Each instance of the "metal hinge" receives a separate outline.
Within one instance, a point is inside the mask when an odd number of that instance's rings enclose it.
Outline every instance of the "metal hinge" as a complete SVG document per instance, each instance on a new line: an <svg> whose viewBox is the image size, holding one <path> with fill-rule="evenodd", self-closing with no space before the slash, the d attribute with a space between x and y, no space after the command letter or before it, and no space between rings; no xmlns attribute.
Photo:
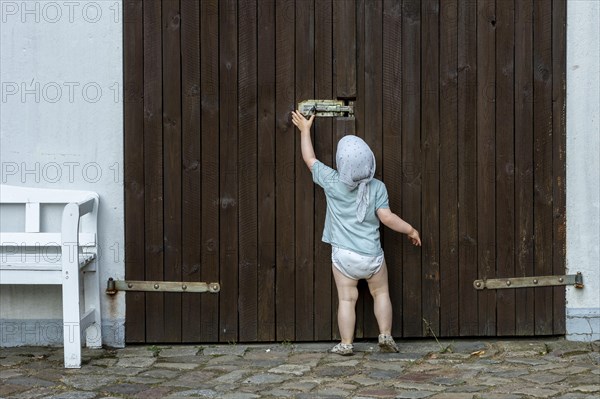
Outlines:
<svg viewBox="0 0 600 399"><path fill-rule="evenodd" d="M190 293L202 293L206 292L211 293L218 293L220 290L220 283L190 282L179 282L157 281L134 281L130 280L126 281L116 280L109 278L107 284L106 294L113 295L120 291L131 291L154 292L167 292Z"/></svg>
<svg viewBox="0 0 600 399"><path fill-rule="evenodd" d="M318 117L354 117L354 102L350 101L346 105L343 100L318 100L312 99L303 101L298 104L298 110L305 116L315 115Z"/></svg>
<svg viewBox="0 0 600 399"><path fill-rule="evenodd" d="M575 288L584 288L582 273L578 272L574 275L542 276L523 277L499 279L489 279L475 280L473 284L476 290L491 289L524 288L553 286L574 285Z"/></svg>

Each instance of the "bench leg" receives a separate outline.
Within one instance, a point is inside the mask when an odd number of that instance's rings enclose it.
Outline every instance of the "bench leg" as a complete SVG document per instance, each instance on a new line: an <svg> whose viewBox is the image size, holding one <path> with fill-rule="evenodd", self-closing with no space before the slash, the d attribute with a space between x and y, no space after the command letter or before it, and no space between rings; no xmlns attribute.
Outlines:
<svg viewBox="0 0 600 399"><path fill-rule="evenodd" d="M64 358L65 368L80 368L81 364L81 341L80 318L80 289L79 275L75 265L75 269L73 273L66 273L63 269L63 284L62 288L63 310L63 324L64 346Z"/></svg>
<svg viewBox="0 0 600 399"><path fill-rule="evenodd" d="M93 323L90 326L86 331L86 346L89 348L102 348L101 313L100 295L101 291L100 286L99 273L96 267L88 271L84 271L84 290L85 310L94 309Z"/></svg>

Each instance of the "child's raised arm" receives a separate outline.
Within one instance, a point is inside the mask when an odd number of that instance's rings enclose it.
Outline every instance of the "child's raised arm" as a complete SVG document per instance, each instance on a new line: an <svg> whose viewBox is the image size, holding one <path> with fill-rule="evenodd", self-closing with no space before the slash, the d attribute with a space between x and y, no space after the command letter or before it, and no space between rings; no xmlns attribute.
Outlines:
<svg viewBox="0 0 600 399"><path fill-rule="evenodd" d="M303 160L311 171L313 165L317 160L314 151L311 139L311 135L310 131L315 115L312 115L308 120L298 111L292 111L292 121L296 127L297 126L300 131L301 137L301 149Z"/></svg>

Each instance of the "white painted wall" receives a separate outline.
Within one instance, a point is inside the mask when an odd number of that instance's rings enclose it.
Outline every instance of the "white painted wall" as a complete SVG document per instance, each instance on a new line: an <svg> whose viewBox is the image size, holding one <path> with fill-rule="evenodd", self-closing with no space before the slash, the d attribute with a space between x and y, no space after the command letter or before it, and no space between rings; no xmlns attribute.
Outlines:
<svg viewBox="0 0 600 399"><path fill-rule="evenodd" d="M567 20L567 207L567 268L569 273L583 272L585 287L582 291L571 288L567 288L567 338L574 340L600 340L600 137L600 25L600 2L596 0L568 1Z"/></svg>
<svg viewBox="0 0 600 399"><path fill-rule="evenodd" d="M100 194L99 233L101 282L109 277L124 278L123 250L124 244L123 151L122 0L78 1L22 1L0 0L0 158L2 183L15 185L92 190ZM6 286L0 285L0 346L7 345L59 343L60 334L56 334L56 321L62 318L60 288L54 287ZM103 298L103 326L105 343L114 346L124 346L124 331L125 303L122 296L115 299Z"/></svg>

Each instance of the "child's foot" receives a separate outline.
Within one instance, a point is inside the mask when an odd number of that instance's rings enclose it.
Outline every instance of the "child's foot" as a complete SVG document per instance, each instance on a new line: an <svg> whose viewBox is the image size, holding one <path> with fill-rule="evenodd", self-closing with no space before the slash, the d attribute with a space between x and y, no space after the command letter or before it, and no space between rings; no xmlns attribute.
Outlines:
<svg viewBox="0 0 600 399"><path fill-rule="evenodd" d="M346 356L353 355L353 346L354 345L350 344L339 343L331 349L331 353L340 354L338 355Z"/></svg>
<svg viewBox="0 0 600 399"><path fill-rule="evenodd" d="M380 334L378 339L379 341L379 346L381 351L384 352L392 352L396 353L399 352L399 349L391 335L381 334Z"/></svg>

